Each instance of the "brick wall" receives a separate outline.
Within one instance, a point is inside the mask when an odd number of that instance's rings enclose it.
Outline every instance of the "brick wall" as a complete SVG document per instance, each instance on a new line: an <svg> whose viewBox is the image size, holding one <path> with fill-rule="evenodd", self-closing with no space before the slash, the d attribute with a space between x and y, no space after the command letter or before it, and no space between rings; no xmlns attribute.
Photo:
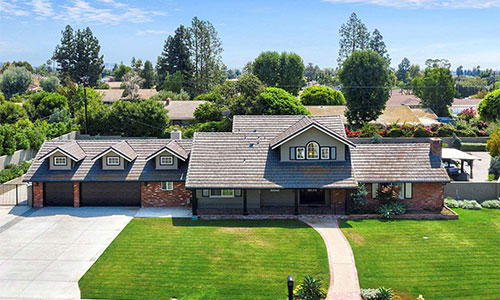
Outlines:
<svg viewBox="0 0 500 300"><path fill-rule="evenodd" d="M346 190L344 189L331 189L330 192L330 201L331 208L335 210L335 214L339 215L344 214L345 214L345 206Z"/></svg>
<svg viewBox="0 0 500 300"><path fill-rule="evenodd" d="M74 199L73 206L76 207L80 207L80 182L74 182L73 185Z"/></svg>
<svg viewBox="0 0 500 300"><path fill-rule="evenodd" d="M439 211L442 209L444 201L444 185L441 183L412 183L412 199L406 199L401 201L408 203L408 208L412 210L420 210L427 209ZM367 189L368 193L367 201L368 199L367 208L372 208L381 203L376 199L372 199L372 188L370 183L365 184Z"/></svg>
<svg viewBox="0 0 500 300"><path fill-rule="evenodd" d="M173 182L173 190L169 191L165 190L161 190L161 182L147 182L149 183L141 182L141 205L144 207L168 207L191 206L187 202L191 197L193 193L189 190L185 190L185 182Z"/></svg>
<svg viewBox="0 0 500 300"><path fill-rule="evenodd" d="M33 207L36 208L42 208L43 206L43 183L41 182L34 182L32 187L33 189Z"/></svg>

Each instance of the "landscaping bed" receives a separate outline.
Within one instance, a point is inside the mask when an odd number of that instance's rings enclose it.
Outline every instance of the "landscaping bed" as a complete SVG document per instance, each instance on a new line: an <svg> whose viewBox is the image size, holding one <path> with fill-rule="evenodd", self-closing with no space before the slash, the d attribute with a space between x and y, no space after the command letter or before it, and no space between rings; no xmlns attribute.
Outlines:
<svg viewBox="0 0 500 300"><path fill-rule="evenodd" d="M455 209L460 216L460 220L423 221L401 220L346 220L340 222L340 227L351 245L355 258L361 288L376 288L380 286L392 288L401 299L416 299L421 293L426 300L447 299L497 299L500 294L500 217L500 210L490 209L475 210Z"/></svg>
<svg viewBox="0 0 500 300"><path fill-rule="evenodd" d="M297 283L309 274L326 282L330 282L327 253L322 237L313 229L299 220L202 220L159 218L142 218L132 220L83 277L79 281L82 298L115 299L170 299L175 296L179 299L202 299L206 300L225 299L285 299L287 294L286 279L288 275L293 275Z"/></svg>

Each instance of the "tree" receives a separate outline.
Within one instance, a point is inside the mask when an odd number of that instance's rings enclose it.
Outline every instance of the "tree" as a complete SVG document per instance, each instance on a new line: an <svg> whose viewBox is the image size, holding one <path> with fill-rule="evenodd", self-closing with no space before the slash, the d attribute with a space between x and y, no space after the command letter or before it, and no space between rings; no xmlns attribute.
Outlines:
<svg viewBox="0 0 500 300"><path fill-rule="evenodd" d="M64 96L60 94L56 93L43 92L39 92L31 95L30 96L23 106L26 110L31 120L34 121L38 119L45 119L50 117L55 109L63 110L68 110L68 99Z"/></svg>
<svg viewBox="0 0 500 300"><path fill-rule="evenodd" d="M253 72L253 61L252 63L251 61L246 63L243 69L243 74L252 74Z"/></svg>
<svg viewBox="0 0 500 300"><path fill-rule="evenodd" d="M398 66L398 71L397 69L396 75L398 80L401 81L405 82L408 78L409 73L410 63L409 59L405 57Z"/></svg>
<svg viewBox="0 0 500 300"><path fill-rule="evenodd" d="M99 55L100 47L98 39L93 34L89 27L83 30L77 30L75 34L72 28L68 24L62 34L61 44L56 47L52 59L58 63L60 78L66 81L66 78L70 78L74 82L80 82L82 77L88 76L88 81L90 86L96 86L99 78L104 68L103 60L103 56Z"/></svg>
<svg viewBox="0 0 500 300"><path fill-rule="evenodd" d="M208 21L204 21L200 20L196 17L194 17L190 29L190 38L191 52L194 70L194 92L197 94L208 92L212 86L222 81L223 75L222 73L223 65L221 61L221 54L223 50L221 42L213 25Z"/></svg>
<svg viewBox="0 0 500 300"><path fill-rule="evenodd" d="M40 79L40 85L44 91L51 92L56 92L59 87L60 89L60 83L59 79L55 76L52 75L48 77Z"/></svg>
<svg viewBox="0 0 500 300"><path fill-rule="evenodd" d="M321 70L320 69L317 65L315 67L312 63L308 63L304 70L304 77L305 77L307 81L317 80L319 76Z"/></svg>
<svg viewBox="0 0 500 300"><path fill-rule="evenodd" d="M383 36L381 34L378 29L375 29L371 35L369 43L369 49L370 49L376 52L380 55L386 60L388 66L389 65L390 65L391 60L387 51L385 43L383 40Z"/></svg>
<svg viewBox="0 0 500 300"><path fill-rule="evenodd" d="M0 124L7 123L13 124L22 119L27 119L27 114L24 108L21 106L12 102L4 101L0 104Z"/></svg>
<svg viewBox="0 0 500 300"><path fill-rule="evenodd" d="M329 87L323 86L312 86L307 88L301 93L300 98L301 102L305 105L341 105L345 104L345 100L342 93Z"/></svg>
<svg viewBox="0 0 500 300"><path fill-rule="evenodd" d="M222 96L224 104L228 105L233 115L262 114L258 107L259 98L261 93L265 91L265 86L258 78L258 77L252 74L251 74L241 76L237 82L225 82L222 86L217 89Z"/></svg>
<svg viewBox="0 0 500 300"><path fill-rule="evenodd" d="M458 68L457 66L456 73L457 74L455 75L460 76L464 75L463 67L461 64Z"/></svg>
<svg viewBox="0 0 500 300"><path fill-rule="evenodd" d="M181 71L175 71L175 73L167 75L166 79L165 77L165 82L163 86L165 91L171 91L176 93L180 93L183 89L183 81L184 79L182 74Z"/></svg>
<svg viewBox="0 0 500 300"><path fill-rule="evenodd" d="M201 94L195 97L193 100L203 100L212 102L216 103L220 103L222 100L222 96L220 93L213 91L207 93Z"/></svg>
<svg viewBox="0 0 500 300"><path fill-rule="evenodd" d="M140 88L144 82L143 78L139 77L135 71L134 71L127 73L123 78L124 91L123 92L122 97L126 99L133 100L137 100L139 99L139 95L138 93Z"/></svg>
<svg viewBox="0 0 500 300"><path fill-rule="evenodd" d="M413 91L421 100L421 104L425 107L429 107L439 116L449 116L448 106L452 105L455 93L454 81L450 71L448 68L439 67L426 68L423 77L413 79L412 82Z"/></svg>
<svg viewBox="0 0 500 300"><path fill-rule="evenodd" d="M487 143L486 148L492 157L499 157L500 155L500 128L497 128L491 135L490 139L488 139Z"/></svg>
<svg viewBox="0 0 500 300"><path fill-rule="evenodd" d="M131 63L131 67L136 73L140 73L142 69L143 65L143 63L142 59L135 59L135 57L133 57Z"/></svg>
<svg viewBox="0 0 500 300"><path fill-rule="evenodd" d="M294 53L290 53L282 52L281 55L274 51L268 51L260 54L255 60L253 64L253 72L262 82L268 86L281 88L295 95L297 94L300 89L302 81L304 70L303 62L300 56Z"/></svg>
<svg viewBox="0 0 500 300"><path fill-rule="evenodd" d="M23 67L31 73L34 73L34 70L32 66L29 62L25 61L13 61L12 63L8 62L3 63L0 67L0 74L1 74L10 67Z"/></svg>
<svg viewBox="0 0 500 300"><path fill-rule="evenodd" d="M480 116L483 120L495 122L496 121L500 121L500 89L496 89L485 96L483 100L482 99L478 106L478 111Z"/></svg>
<svg viewBox="0 0 500 300"><path fill-rule="evenodd" d="M115 70L113 74L115 81L122 81L123 76L132 71L132 68L129 67L123 64L123 62L122 62L119 67Z"/></svg>
<svg viewBox="0 0 500 300"><path fill-rule="evenodd" d="M166 77L170 74L175 74L178 70L182 75L183 89L191 91L192 87L192 81L194 69L191 60L191 37L190 30L181 25L175 30L174 36L169 36L165 42L162 54L158 58L157 66L158 80L161 85L165 83Z"/></svg>
<svg viewBox="0 0 500 300"><path fill-rule="evenodd" d="M144 68L139 72L140 77L144 79L143 86L143 88L148 89L152 88L154 86L155 80L155 75L152 63L148 59L144 64Z"/></svg>
<svg viewBox="0 0 500 300"><path fill-rule="evenodd" d="M180 93L176 93L172 91L161 90L161 91L154 95L149 98L155 101L165 101L168 99L175 101L186 101L191 99L189 94L183 90L182 89Z"/></svg>
<svg viewBox="0 0 500 300"><path fill-rule="evenodd" d="M451 63L446 59L427 59L425 62L425 64L427 68L431 68L440 67L449 69L451 67Z"/></svg>
<svg viewBox="0 0 500 300"><path fill-rule="evenodd" d="M409 77L412 78L412 79L420 76L420 66L417 64L413 64L408 68Z"/></svg>
<svg viewBox="0 0 500 300"><path fill-rule="evenodd" d="M346 102L347 110L345 114L349 123L355 126L360 126L364 123L376 120L383 111L389 96L390 73L387 65L384 59L377 53L368 49L367 51L356 51L344 62L343 66L338 75L342 85L342 89Z"/></svg>
<svg viewBox="0 0 500 300"><path fill-rule="evenodd" d="M4 96L9 99L15 94L23 94L33 82L32 75L26 68L22 67L9 67L0 77L0 89Z"/></svg>
<svg viewBox="0 0 500 300"><path fill-rule="evenodd" d="M355 13L352 13L347 23L343 24L340 29L339 32L340 37L339 42L339 51L338 64L340 65L355 51L365 50L369 47L370 39L370 35L366 27L357 16Z"/></svg>
<svg viewBox="0 0 500 300"><path fill-rule="evenodd" d="M220 121L222 118L222 110L219 106L212 102L206 102L201 104L195 109L194 114L196 121L202 123L213 121Z"/></svg>
<svg viewBox="0 0 500 300"><path fill-rule="evenodd" d="M279 88L266 88L264 92L260 94L256 109L259 114L272 115L308 115L309 113L303 104L295 97L284 90Z"/></svg>

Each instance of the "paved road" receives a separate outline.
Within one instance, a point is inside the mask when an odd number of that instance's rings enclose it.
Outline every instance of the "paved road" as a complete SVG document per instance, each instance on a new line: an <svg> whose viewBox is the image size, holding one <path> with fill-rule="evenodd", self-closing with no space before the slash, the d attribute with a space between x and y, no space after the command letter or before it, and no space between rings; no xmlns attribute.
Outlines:
<svg viewBox="0 0 500 300"><path fill-rule="evenodd" d="M45 208L37 210L30 210L26 217L9 214L0 215L0 298L80 299L80 293L77 282L138 211L138 208L90 208Z"/></svg>

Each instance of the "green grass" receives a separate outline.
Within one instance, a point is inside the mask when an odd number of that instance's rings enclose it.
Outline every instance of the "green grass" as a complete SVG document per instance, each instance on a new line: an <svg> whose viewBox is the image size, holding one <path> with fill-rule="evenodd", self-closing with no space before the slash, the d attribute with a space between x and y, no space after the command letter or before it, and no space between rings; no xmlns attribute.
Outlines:
<svg viewBox="0 0 500 300"><path fill-rule="evenodd" d="M325 246L319 234L313 229L298 220L202 220L194 221L187 219L144 218L132 220L79 282L82 298L131 299L170 299L173 295L181 299L199 300L226 299L285 299L287 294L286 279L288 275L293 275L298 281L306 275L312 275L323 280L327 289L329 280L328 260Z"/></svg>
<svg viewBox="0 0 500 300"><path fill-rule="evenodd" d="M408 220L394 221L365 220L361 221L347 221L340 224L343 232L349 241L354 253L361 288L390 287L403 299L416 299L420 293L428 300L445 299L479 299L483 300L500 298L500 210L488 209L477 211L455 209L460 216L459 220L439 221L412 221Z"/></svg>

